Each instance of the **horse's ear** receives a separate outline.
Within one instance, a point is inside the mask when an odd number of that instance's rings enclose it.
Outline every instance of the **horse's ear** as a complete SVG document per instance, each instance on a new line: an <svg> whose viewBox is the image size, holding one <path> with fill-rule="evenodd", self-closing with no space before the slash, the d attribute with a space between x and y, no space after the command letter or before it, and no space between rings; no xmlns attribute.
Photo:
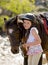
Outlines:
<svg viewBox="0 0 48 65"><path fill-rule="evenodd" d="M14 19L14 23L17 24L18 22L18 16L15 16Z"/></svg>
<svg viewBox="0 0 48 65"><path fill-rule="evenodd" d="M18 14L16 17L16 22L18 19Z"/></svg>
<svg viewBox="0 0 48 65"><path fill-rule="evenodd" d="M6 20L8 19L4 18L4 22L8 21Z"/></svg>

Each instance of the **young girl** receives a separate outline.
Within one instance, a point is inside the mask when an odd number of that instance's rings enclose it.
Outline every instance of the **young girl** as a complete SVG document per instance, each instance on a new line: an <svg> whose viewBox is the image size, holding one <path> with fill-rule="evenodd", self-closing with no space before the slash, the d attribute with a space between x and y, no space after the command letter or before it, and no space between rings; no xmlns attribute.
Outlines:
<svg viewBox="0 0 48 65"><path fill-rule="evenodd" d="M28 60L28 65L38 65L39 60L43 51L41 45L41 40L39 34L39 33L36 27L33 27L33 23L36 22L34 20L34 16L29 14L26 14L26 15L22 17L23 23L24 29L25 27L26 32L28 32L28 36L27 40L22 46L27 50ZM26 34L25 35L26 37Z"/></svg>

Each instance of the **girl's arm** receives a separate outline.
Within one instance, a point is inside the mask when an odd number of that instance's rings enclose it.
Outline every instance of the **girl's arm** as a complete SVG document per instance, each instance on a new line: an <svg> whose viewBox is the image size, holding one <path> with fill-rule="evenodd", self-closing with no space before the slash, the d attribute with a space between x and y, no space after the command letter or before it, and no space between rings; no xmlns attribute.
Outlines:
<svg viewBox="0 0 48 65"><path fill-rule="evenodd" d="M33 30L31 32L35 39L35 41L33 42L31 42L27 44L28 43L23 44L23 47L28 47L33 46L39 44L41 44L41 39L39 35L39 33L38 35L35 29L31 29Z"/></svg>
<svg viewBox="0 0 48 65"><path fill-rule="evenodd" d="M29 46L33 46L39 44L41 44L41 39L39 35L39 33L38 35L35 29L34 28L31 32L35 39L35 41L33 42L29 42L31 43L27 45Z"/></svg>

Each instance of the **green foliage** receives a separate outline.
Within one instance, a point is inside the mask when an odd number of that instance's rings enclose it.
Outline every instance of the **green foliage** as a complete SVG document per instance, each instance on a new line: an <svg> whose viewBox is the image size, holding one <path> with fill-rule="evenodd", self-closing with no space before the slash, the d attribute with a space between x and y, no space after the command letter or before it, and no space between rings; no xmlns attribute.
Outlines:
<svg viewBox="0 0 48 65"><path fill-rule="evenodd" d="M27 1L28 0L11 0L8 2L5 0L4 0L0 2L0 6L2 6L2 7L14 12L17 14L28 12L32 12L35 8L35 4L34 6L35 0L31 0L33 2L30 2L30 0Z"/></svg>
<svg viewBox="0 0 48 65"><path fill-rule="evenodd" d="M42 12L43 11L47 11L48 13L48 8L38 8L38 11Z"/></svg>
<svg viewBox="0 0 48 65"><path fill-rule="evenodd" d="M17 14L26 13L27 12L31 12L35 10L35 4L34 6L35 0L30 0L32 1L28 0L0 0L0 6L4 8L5 9L9 10L16 13ZM3 26L4 22L3 23L3 18L6 16L0 16L0 26Z"/></svg>
<svg viewBox="0 0 48 65"><path fill-rule="evenodd" d="M6 16L0 16L0 27L3 27L4 23L4 18L8 18L7 19L10 17Z"/></svg>
<svg viewBox="0 0 48 65"><path fill-rule="evenodd" d="M4 26L3 25L3 16L1 16L0 19L0 27Z"/></svg>
<svg viewBox="0 0 48 65"><path fill-rule="evenodd" d="M32 4L28 1L24 0L22 3L22 8L23 12L31 12L32 10L32 6L33 8Z"/></svg>

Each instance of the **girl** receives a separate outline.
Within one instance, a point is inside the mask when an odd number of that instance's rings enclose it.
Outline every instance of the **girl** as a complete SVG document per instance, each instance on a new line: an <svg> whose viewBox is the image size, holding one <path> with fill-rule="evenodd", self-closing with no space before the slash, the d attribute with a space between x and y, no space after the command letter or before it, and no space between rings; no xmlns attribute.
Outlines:
<svg viewBox="0 0 48 65"><path fill-rule="evenodd" d="M23 26L26 31L25 36L27 35L27 39L26 42L24 42L23 46L22 44L23 48L25 48L26 49L28 57L28 65L38 65L39 60L43 51L41 45L41 41L38 31L36 27L33 27L33 23L35 22L34 18L35 19L33 15L28 14L24 15L21 19L23 20Z"/></svg>

